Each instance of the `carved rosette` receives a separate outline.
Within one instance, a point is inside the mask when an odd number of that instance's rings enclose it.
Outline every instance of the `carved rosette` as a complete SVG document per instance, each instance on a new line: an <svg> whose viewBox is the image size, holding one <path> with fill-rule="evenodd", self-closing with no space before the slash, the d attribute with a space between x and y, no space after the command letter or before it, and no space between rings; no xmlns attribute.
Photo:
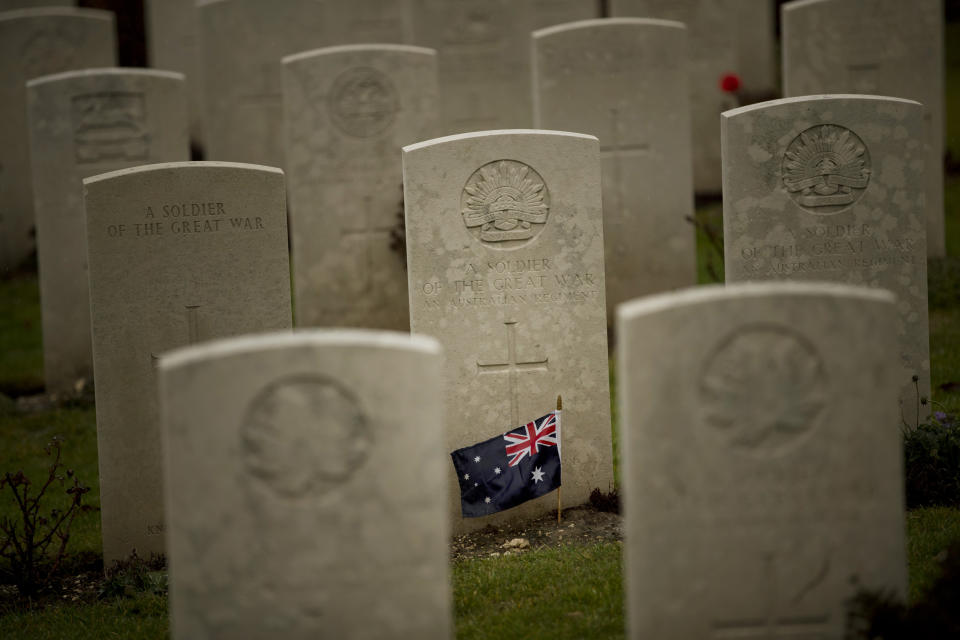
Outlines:
<svg viewBox="0 0 960 640"><path fill-rule="evenodd" d="M730 448L761 456L780 454L799 444L813 429L827 404L827 381L821 357L807 340L791 329L777 325L757 325L738 329L719 343L704 363L699 383L701 415L706 429Z"/></svg>
<svg viewBox="0 0 960 640"><path fill-rule="evenodd" d="M340 131L354 137L370 137L383 132L393 124L399 110L399 95L392 81L384 73L369 67L356 67L341 73L334 81L329 94L328 105L331 120Z"/></svg>
<svg viewBox="0 0 960 640"><path fill-rule="evenodd" d="M280 498L295 499L322 495L347 481L365 462L372 444L372 432L355 396L335 381L320 376L305 375L284 378L268 385L254 397L247 409L240 431L241 444L246 471L255 482Z"/></svg>
<svg viewBox="0 0 960 640"><path fill-rule="evenodd" d="M484 165L471 175L464 188L461 198L461 211L465 225L475 238L484 244L496 248L512 248L521 246L537 236L546 224L549 212L549 193L541 176L527 164L512 160L499 160Z"/></svg>
<svg viewBox="0 0 960 640"><path fill-rule="evenodd" d="M793 200L806 210L817 215L830 215L840 212L859 200L869 183L871 172L870 156L865 144L853 131L838 125L825 124L812 127L800 133L788 146L783 156L782 177L784 185Z"/></svg>

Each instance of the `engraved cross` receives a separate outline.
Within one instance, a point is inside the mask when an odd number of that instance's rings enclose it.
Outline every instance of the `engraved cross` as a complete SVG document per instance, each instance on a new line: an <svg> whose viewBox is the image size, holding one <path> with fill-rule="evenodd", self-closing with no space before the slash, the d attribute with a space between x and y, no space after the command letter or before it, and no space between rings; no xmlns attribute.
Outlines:
<svg viewBox="0 0 960 640"><path fill-rule="evenodd" d="M188 345L194 345L200 341L199 334L199 327L197 311L202 305L186 305L184 308L186 312ZM158 366L159 355L151 352L151 363L154 369Z"/></svg>
<svg viewBox="0 0 960 640"><path fill-rule="evenodd" d="M372 291L373 285L374 259L374 251L375 247L374 236L378 234L386 234L387 238L393 229L393 225L379 226L372 224L370 219L371 201L370 196L365 196L363 204L363 223L359 227L342 229L342 236L361 236L364 242L365 264L363 283L363 289L358 293L368 293Z"/></svg>
<svg viewBox="0 0 960 640"><path fill-rule="evenodd" d="M767 596L764 618L750 618L717 621L713 625L713 640L774 640L778 639L801 640L822 640L827 637L827 628L828 614L797 616L781 615L781 595L778 591L778 579L776 561L776 554L771 552L764 555L764 591ZM826 562L812 584L806 586L801 593L811 590L825 578L829 566Z"/></svg>
<svg viewBox="0 0 960 640"><path fill-rule="evenodd" d="M519 361L517 356L516 341L516 320L505 321L507 332L507 341L508 353L506 362L494 363L485 363L477 362L478 375L504 373L508 373L511 399L511 408L512 428L520 424L517 381L519 373L525 371L548 371L548 359L545 355L542 360Z"/></svg>

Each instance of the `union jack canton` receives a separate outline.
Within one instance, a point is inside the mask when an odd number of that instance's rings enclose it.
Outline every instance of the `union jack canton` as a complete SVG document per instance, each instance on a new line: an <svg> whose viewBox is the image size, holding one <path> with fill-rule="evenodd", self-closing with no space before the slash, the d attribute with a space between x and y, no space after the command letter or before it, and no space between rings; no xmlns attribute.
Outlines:
<svg viewBox="0 0 960 640"><path fill-rule="evenodd" d="M469 447L462 448L451 453L461 492L461 509L464 517L479 517L508 509L550 492L561 485L560 424L560 411L555 411L515 429Z"/></svg>

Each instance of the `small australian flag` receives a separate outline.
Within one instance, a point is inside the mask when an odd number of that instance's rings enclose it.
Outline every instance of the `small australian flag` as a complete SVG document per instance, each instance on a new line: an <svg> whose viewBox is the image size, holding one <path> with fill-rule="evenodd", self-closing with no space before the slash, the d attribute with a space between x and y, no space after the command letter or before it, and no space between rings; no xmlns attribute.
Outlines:
<svg viewBox="0 0 960 640"><path fill-rule="evenodd" d="M509 509L529 500L547 494L561 485L560 429L560 411L555 411L506 433L468 447L453 451L451 455L460 486L463 517L479 517Z"/></svg>

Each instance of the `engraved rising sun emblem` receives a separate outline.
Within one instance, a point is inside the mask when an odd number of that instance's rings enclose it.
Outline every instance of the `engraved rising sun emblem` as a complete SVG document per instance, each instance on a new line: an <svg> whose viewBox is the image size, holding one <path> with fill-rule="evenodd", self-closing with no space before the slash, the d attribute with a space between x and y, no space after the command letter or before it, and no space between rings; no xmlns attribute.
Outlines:
<svg viewBox="0 0 960 640"><path fill-rule="evenodd" d="M476 171L467 182L461 197L462 213L465 225L477 239L484 243L501 248L511 248L524 244L538 234L547 221L549 210L549 194L542 178L532 167L521 162L510 160L499 160L487 164Z"/></svg>
<svg viewBox="0 0 960 640"><path fill-rule="evenodd" d="M354 137L369 137L383 132L392 125L400 108L398 92L389 77L377 70L367 67L359 67L345 71L335 79L330 92L329 101L329 111L332 121L339 130Z"/></svg>
<svg viewBox="0 0 960 640"><path fill-rule="evenodd" d="M851 130L837 125L818 125L800 133L787 147L783 160L782 168L783 182L794 201L809 211L819 215L832 215L857 201L867 186L871 174L869 154L863 141Z"/></svg>
<svg viewBox="0 0 960 640"><path fill-rule="evenodd" d="M723 340L707 359L700 380L701 411L705 424L729 447L758 455L779 454L798 443L809 433L827 405L826 378L822 362L814 347L804 338L791 329L776 325L757 325L741 328Z"/></svg>

